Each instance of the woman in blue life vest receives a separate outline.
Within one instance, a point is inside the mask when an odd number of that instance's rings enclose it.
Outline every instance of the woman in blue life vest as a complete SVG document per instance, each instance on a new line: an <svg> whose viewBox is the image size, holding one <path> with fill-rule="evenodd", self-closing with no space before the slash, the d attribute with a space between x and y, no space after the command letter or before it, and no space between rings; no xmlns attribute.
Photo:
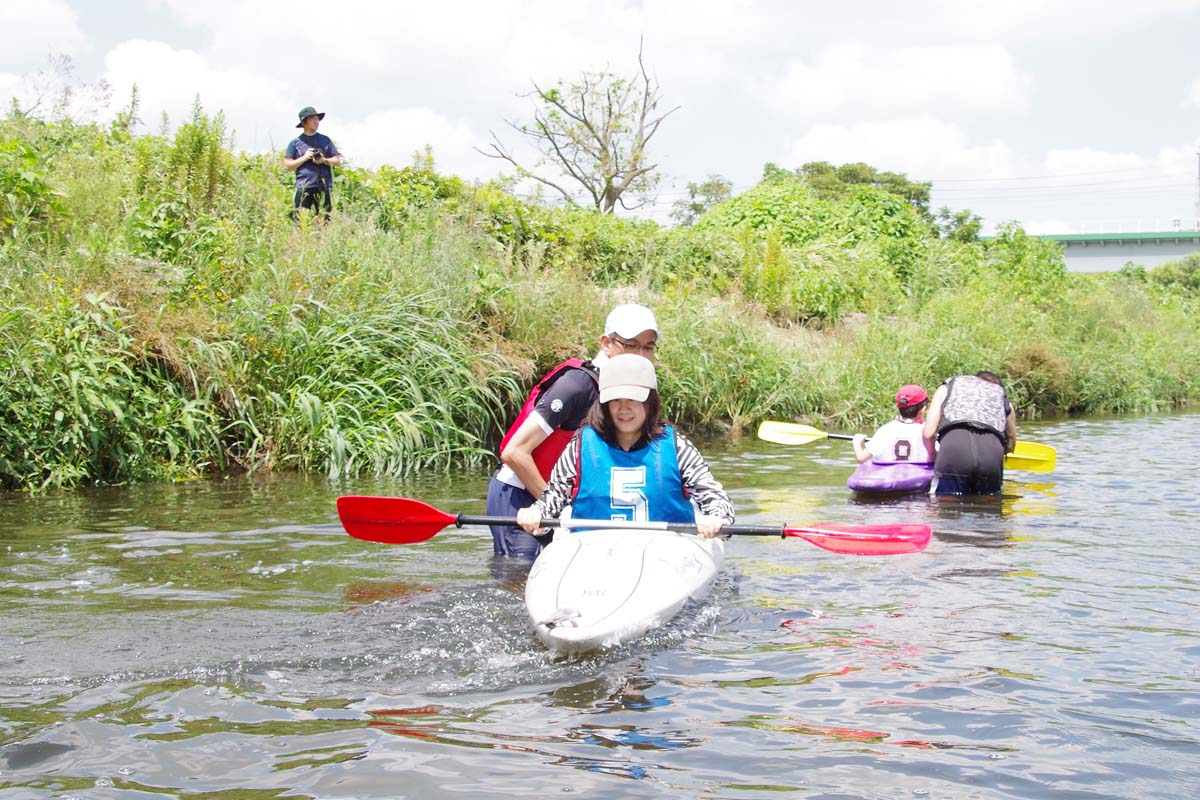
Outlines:
<svg viewBox="0 0 1200 800"><path fill-rule="evenodd" d="M555 465L545 490L533 505L518 510L517 523L531 534L539 530L543 519L556 517L570 503L573 517L583 519L694 523L700 536L710 538L718 535L723 526L734 522L734 510L729 497L692 443L659 418L660 404L654 367L650 361L636 354L618 354L600 367L599 395L578 435L573 438Z"/></svg>
<svg viewBox="0 0 1200 800"><path fill-rule="evenodd" d="M1005 454L1014 450L1017 439L1015 413L998 376L988 371L950 378L937 389L927 410L923 434L931 449L936 441L937 447L931 493L938 495L999 495L1002 489Z"/></svg>
<svg viewBox="0 0 1200 800"><path fill-rule="evenodd" d="M512 517L542 494L553 467L571 439L582 425L597 396L598 371L607 358L624 353L644 354L649 359L655 355L659 337L658 323L652 311L639 303L617 305L607 316L598 354L590 362L572 358L555 367L535 386L499 446L500 466L489 481L486 503L487 515ZM535 538L517 525L492 525L494 556L530 560L535 559L550 535Z"/></svg>

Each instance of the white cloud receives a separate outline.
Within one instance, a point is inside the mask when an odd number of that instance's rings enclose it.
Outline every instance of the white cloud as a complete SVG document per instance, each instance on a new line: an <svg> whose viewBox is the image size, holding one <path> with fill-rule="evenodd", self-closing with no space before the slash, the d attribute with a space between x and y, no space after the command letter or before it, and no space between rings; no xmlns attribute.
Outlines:
<svg viewBox="0 0 1200 800"><path fill-rule="evenodd" d="M547 86L607 67L621 76L635 75L639 42L643 42L647 69L661 79L667 101L679 102L691 87L703 88L726 73L739 50L756 47L771 16L763 5L745 0L690 2L686 0L581 0L564 4L558 0L496 0L484 4L447 0L433 3L386 4L368 0L340 0L334 13L320 0L293 0L284 7L266 0L211 0L202 6L183 0L159 0L185 23L206 32L204 54L211 63L258 72L279 82L302 105L298 86L307 85L311 101L361 109L422 106L459 109L478 126L498 125L507 117L525 113L526 107L518 95L528 91L532 80Z"/></svg>
<svg viewBox="0 0 1200 800"><path fill-rule="evenodd" d="M613 53L635 52L639 13L619 3L571 3L507 0L485 3L442 2L413 4L389 4L366 0L341 0L334 11L323 0L292 0L285 8L266 0L213 0L201 6L182 0L164 0L182 20L210 31L213 51L240 61L268 59L295 72L351 69L360 74L387 72L396 82L441 80L461 69L472 70L478 79L486 81L491 75L516 71L526 79L535 75L527 67L559 63L576 65L583 61L600 68ZM627 39L627 46L613 50L614 39Z"/></svg>
<svg viewBox="0 0 1200 800"><path fill-rule="evenodd" d="M1127 31L1138 26L1195 11L1200 5L1196 0L1140 0L1136 3L1110 3L1100 6L1093 0L1011 0L965 3L960 0L909 0L904 3L866 1L823 12L822 17L843 15L842 28L848 30L857 28L885 41L912 38L950 42L991 42L1003 40L1011 43L1034 42L1075 41Z"/></svg>
<svg viewBox="0 0 1200 800"><path fill-rule="evenodd" d="M43 68L49 55L76 56L87 47L87 38L80 27L77 15L65 0L6 0L4 18L5 45L0 50L0 69L9 69L21 72L30 72Z"/></svg>
<svg viewBox="0 0 1200 800"><path fill-rule="evenodd" d="M1061 234L1065 232L1075 232L1073 224L1062 219L1054 218L1041 218L1022 221L1021 226L1027 233L1032 235L1053 234ZM993 233L995 230L988 230L987 233Z"/></svg>
<svg viewBox="0 0 1200 800"><path fill-rule="evenodd" d="M134 84L138 86L141 120L154 131L163 113L168 115L172 129L190 117L194 100L198 95L207 114L223 112L240 148L252 151L281 150L295 134L297 103L290 96L307 97L310 93L302 93L244 68L217 67L204 55L158 42L132 40L119 45L106 56L107 77L114 87L118 106L124 105ZM486 142L486 135L472 130L469 124L424 107L386 109L355 118L351 113L319 103L319 110L328 113L321 131L332 137L353 165L373 168L385 163L400 167L411 163L413 154L431 146L439 170L469 178L487 178L497 173L497 164L472 149Z"/></svg>
<svg viewBox="0 0 1200 800"><path fill-rule="evenodd" d="M1056 175L1072 175L1088 173L1103 173L1130 170L1153 165L1153 160L1145 156L1131 153L1117 153L1087 148L1075 148L1052 150L1047 152L1044 159L1044 165L1048 173Z"/></svg>
<svg viewBox="0 0 1200 800"><path fill-rule="evenodd" d="M1192 176L1196 175L1197 158L1200 154L1200 137L1192 143L1161 147L1154 158L1160 168L1171 170L1182 169Z"/></svg>
<svg viewBox="0 0 1200 800"><path fill-rule="evenodd" d="M866 122L849 125L822 124L814 126L802 136L788 139L785 146L785 166L795 167L810 161L827 161L838 163L862 161L882 170L902 172L917 180L942 179L964 177L1001 177L1013 174L1015 157L1010 147L1001 140L975 144L963 129L956 125L926 116L904 119Z"/></svg>
<svg viewBox="0 0 1200 800"><path fill-rule="evenodd" d="M763 98L782 111L801 118L821 120L872 119L884 116L956 111L1019 112L1028 109L1030 78L1020 72L1008 50L999 46L906 47L895 49L872 48L861 44L838 44L822 49L810 63L792 61L778 80L769 84Z"/></svg>
<svg viewBox="0 0 1200 800"><path fill-rule="evenodd" d="M16 97L21 94L21 77L14 74L0 72L0 100L7 104L9 98Z"/></svg>
<svg viewBox="0 0 1200 800"><path fill-rule="evenodd" d="M470 179L491 177L497 171L496 164L472 149L483 142L483 137L463 122L452 120L428 108L410 108L375 112L360 120L324 126L323 131L334 139L340 149L356 167L377 167L385 163L400 167L410 165L414 153L421 152L428 146L432 148L436 167L439 171Z"/></svg>
<svg viewBox="0 0 1200 800"><path fill-rule="evenodd" d="M194 101L198 96L205 111L209 116L223 111L230 128L236 129L238 146L253 151L282 148L290 138L297 110L280 91L281 87L270 78L243 69L216 67L204 56L189 50L177 50L162 42L131 40L114 47L105 58L106 77L113 87L115 107L123 107L127 104L132 88L136 83L140 102L139 116L150 130L157 130L159 120L165 112L173 127L190 118Z"/></svg>

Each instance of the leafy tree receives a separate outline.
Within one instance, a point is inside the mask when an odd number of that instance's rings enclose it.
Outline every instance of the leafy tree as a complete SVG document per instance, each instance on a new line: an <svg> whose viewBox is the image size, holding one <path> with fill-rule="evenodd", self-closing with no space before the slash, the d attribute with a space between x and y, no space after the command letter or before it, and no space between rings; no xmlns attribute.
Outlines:
<svg viewBox="0 0 1200 800"><path fill-rule="evenodd" d="M732 190L732 182L717 174L711 174L701 183L688 183L688 200L679 199L674 203L671 217L679 225L690 226L710 208L731 196Z"/></svg>
<svg viewBox="0 0 1200 800"><path fill-rule="evenodd" d="M979 240L979 235L982 228L982 218L967 210L953 212L949 207L943 207L937 213L937 227L942 238L962 242L974 242Z"/></svg>
<svg viewBox="0 0 1200 800"><path fill-rule="evenodd" d="M533 123L509 122L510 127L533 142L542 154L534 168L525 168L494 132L490 148L479 153L511 163L522 177L529 177L557 191L570 204L577 205L577 196L582 193L603 213L613 213L618 202L625 210L642 206L658 184L657 164L649 161L646 149L661 124L676 108L660 113L659 85L648 74L639 50L637 75L624 79L608 71L585 72L577 83L561 82L548 89L533 83L533 91L527 94L534 104ZM562 177L553 179L534 170L555 168ZM642 198L632 205L626 204L626 194Z"/></svg>
<svg viewBox="0 0 1200 800"><path fill-rule="evenodd" d="M1040 307L1053 307L1067 289L1069 282L1062 251L1056 242L1031 236L1015 221L1001 224L995 236L986 242L985 249L990 270L984 279L994 281L1019 297Z"/></svg>
<svg viewBox="0 0 1200 800"><path fill-rule="evenodd" d="M856 186L871 186L902 197L926 219L933 220L929 210L930 182L913 182L901 173L882 172L864 163L858 162L835 166L826 161L806 163L792 172L769 162L764 168L764 181L784 180L799 177L804 179L817 195L823 199L840 199Z"/></svg>
<svg viewBox="0 0 1200 800"><path fill-rule="evenodd" d="M1173 289L1179 289L1191 294L1200 294L1200 253L1189 253L1181 259L1165 263L1149 271L1149 278L1156 284Z"/></svg>

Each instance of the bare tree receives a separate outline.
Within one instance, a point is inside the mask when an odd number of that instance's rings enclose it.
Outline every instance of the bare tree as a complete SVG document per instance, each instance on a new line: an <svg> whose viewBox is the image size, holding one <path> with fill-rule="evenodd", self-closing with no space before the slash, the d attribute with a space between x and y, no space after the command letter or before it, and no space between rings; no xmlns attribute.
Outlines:
<svg viewBox="0 0 1200 800"><path fill-rule="evenodd" d="M47 68L22 76L20 96L13 95L9 101L9 115L14 118L33 118L58 121L69 120L77 122L92 118L101 110L106 109L111 101L112 89L108 82L102 78L93 83L77 83L75 75L75 66L71 57L64 54L50 54L47 59Z"/></svg>
<svg viewBox="0 0 1200 800"><path fill-rule="evenodd" d="M657 163L648 163L647 147L663 120L679 107L659 113L659 85L649 77L639 48L637 73L630 79L621 78L606 70L594 73L585 72L578 83L560 83L548 90L533 82L533 91L527 94L534 106L534 118L531 125L508 121L509 127L532 140L542 155L533 169L524 167L493 131L489 149L478 152L512 163L521 177L529 177L557 191L571 204L577 204L577 196L584 193L602 213L612 213L619 202L626 211L643 205L658 183ZM533 170L553 166L562 176L554 180ZM627 194L641 199L632 205L625 203Z"/></svg>

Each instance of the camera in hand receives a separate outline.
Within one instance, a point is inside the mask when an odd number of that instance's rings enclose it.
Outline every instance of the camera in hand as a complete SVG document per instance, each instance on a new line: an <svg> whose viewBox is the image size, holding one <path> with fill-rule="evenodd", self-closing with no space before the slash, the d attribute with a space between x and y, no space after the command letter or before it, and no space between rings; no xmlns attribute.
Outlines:
<svg viewBox="0 0 1200 800"><path fill-rule="evenodd" d="M314 147L310 149L311 158L314 163L322 163L325 159L323 151L319 148Z"/></svg>

